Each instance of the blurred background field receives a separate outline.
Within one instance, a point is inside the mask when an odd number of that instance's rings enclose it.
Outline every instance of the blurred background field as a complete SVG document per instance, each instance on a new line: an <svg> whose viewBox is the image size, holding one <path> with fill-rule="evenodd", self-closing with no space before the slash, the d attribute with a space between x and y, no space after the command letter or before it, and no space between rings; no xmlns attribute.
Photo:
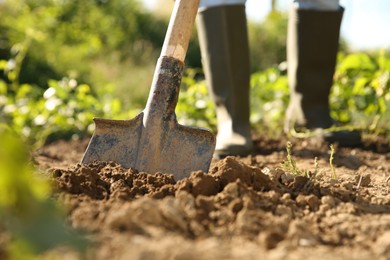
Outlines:
<svg viewBox="0 0 390 260"><path fill-rule="evenodd" d="M124 0L2 0L0 4L0 112L0 121L8 125L27 140L38 145L60 138L78 138L90 135L93 130L93 117L124 119L131 118L141 111L145 105L155 66L164 38L173 1L160 0L150 1ZM389 35L380 29L385 22L371 22L374 34L369 37L377 37L381 45L361 48L346 34L342 37L338 64L331 99L333 117L348 126L362 129L375 134L389 131L389 103L390 43L382 40ZM286 12L286 1L257 1L268 5L259 12L260 19L256 19L252 0L248 9L252 73L251 86L251 119L254 130L280 132L288 97L285 63L285 44L287 19ZM199 47L195 27L185 63L187 68L183 81L177 112L180 123L210 128L216 131L213 106L208 97L203 75ZM346 13L345 22L351 24L350 14ZM370 1L360 0L355 2L366 3Z"/></svg>

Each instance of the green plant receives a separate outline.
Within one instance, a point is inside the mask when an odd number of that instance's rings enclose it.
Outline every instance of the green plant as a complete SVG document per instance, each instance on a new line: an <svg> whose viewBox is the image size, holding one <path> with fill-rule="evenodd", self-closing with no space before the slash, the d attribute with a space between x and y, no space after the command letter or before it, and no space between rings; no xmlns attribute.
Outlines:
<svg viewBox="0 0 390 260"><path fill-rule="evenodd" d="M330 155L329 162L331 169L332 173L332 177L333 179L337 179L337 177L334 165L333 164L335 150L333 145L331 143L330 148Z"/></svg>
<svg viewBox="0 0 390 260"><path fill-rule="evenodd" d="M288 141L286 145L287 159L281 163L281 168L290 173L296 176L305 176L309 177L309 171L300 170L297 166L295 161L292 156L292 150L291 152L292 146L291 142Z"/></svg>
<svg viewBox="0 0 390 260"><path fill-rule="evenodd" d="M207 88L204 80L200 81L197 80L196 77L198 70L194 69L187 69L182 79L181 89L180 91L179 100L176 108L176 112L179 122L184 125L194 126L212 129L212 130L216 131L216 117L215 112L214 105L210 98L208 94Z"/></svg>
<svg viewBox="0 0 390 260"><path fill-rule="evenodd" d="M248 27L248 31L251 59L251 68L252 72L262 71L272 66L274 66L286 60L286 46L287 24L287 12L271 11L261 23L249 22Z"/></svg>
<svg viewBox="0 0 390 260"><path fill-rule="evenodd" d="M281 126L288 100L288 90L287 79L282 70L276 67L272 67L264 71L255 73L251 75L251 93L250 100L251 112L250 119L254 128L264 130L263 126L267 126L266 130L274 129ZM194 126L209 128L216 131L216 117L214 104L209 95L205 80L199 78L200 70L187 68L182 80L178 104L176 108L176 113L181 123Z"/></svg>
<svg viewBox="0 0 390 260"><path fill-rule="evenodd" d="M296 176L304 176L308 177L313 180L320 174L321 170L320 171L318 163L318 159L316 156L314 159L314 171L312 172L308 170L302 170L298 168L295 160L292 156L292 146L291 142L288 141L286 145L286 150L287 154L286 156L287 160L284 161L280 164L282 169L289 173L290 173ZM330 153L329 164L331 168L332 173L331 177L333 178L331 179L337 179L335 168L333 164L335 149L333 145L330 145Z"/></svg>
<svg viewBox="0 0 390 260"><path fill-rule="evenodd" d="M10 259L31 259L36 255L60 245L65 245L73 247L82 250L86 247L86 240L65 226L65 216L63 211L51 197L50 185L47 180L33 169L29 161L28 149L21 141L20 137L14 134L8 126L0 123L0 138L1 142L0 153L0 225L9 232L11 238L8 245L8 252Z"/></svg>
<svg viewBox="0 0 390 260"><path fill-rule="evenodd" d="M282 129L284 114L288 104L289 96L287 77L283 71L283 64L278 67L272 67L260 72L252 74L250 84L251 84L250 105L251 110L250 119L253 127L258 130L261 131L278 134L278 132L273 130Z"/></svg>
<svg viewBox="0 0 390 260"><path fill-rule="evenodd" d="M139 89L147 89L150 81L144 79L152 76L153 70L148 77L139 74L140 68L148 68L154 65L166 31L168 21L154 16L143 9L141 2L134 0L113 0L109 1L91 0L82 1L72 0L67 1L47 0L13 0L0 3L0 28L1 36L0 59L6 62L7 75L2 79L12 81L14 85L21 84L35 85L44 89L48 87L48 81L53 79L58 81L65 77L75 79L79 82L92 86L97 89L104 89L107 84L115 85L115 91L121 99L124 92L142 92L131 99L135 95L128 95L126 101L131 104L135 101L142 99L138 96L146 92Z"/></svg>
<svg viewBox="0 0 390 260"><path fill-rule="evenodd" d="M314 160L314 168L313 177L315 178L320 172L318 166L318 157L315 157Z"/></svg>
<svg viewBox="0 0 390 260"><path fill-rule="evenodd" d="M300 171L297 169L295 160L292 158L291 153L291 149L292 145L291 142L287 142L286 147L287 156L287 160L282 162L281 165L282 169L286 170L286 171L290 172L295 175L300 175Z"/></svg>
<svg viewBox="0 0 390 260"><path fill-rule="evenodd" d="M330 98L332 111L332 115L337 121L354 125L366 129L375 132L380 132L381 127L389 127L388 123L390 103L390 59L383 49L376 55L371 56L365 53L356 53L347 55L342 53L339 56L339 61L336 70L334 83Z"/></svg>
<svg viewBox="0 0 390 260"><path fill-rule="evenodd" d="M50 80L48 89L44 91L41 89L28 84L21 85L14 93L8 90L8 85L4 82L0 82L0 112L1 110L0 122L6 123L16 132L21 134L24 139L41 146L45 140L50 139L77 137L81 137L91 133L93 130L93 117L100 117L117 118L121 113L121 104L119 100L114 98L108 93L101 95L94 93L89 85L83 84L79 84L73 79L65 78L60 81Z"/></svg>
<svg viewBox="0 0 390 260"><path fill-rule="evenodd" d="M390 118L390 58L383 50L377 54L368 55L364 53L344 54L340 53L334 79L334 83L330 95L331 115L339 125L322 131L325 133L343 130L363 129L374 134L385 132L390 126L388 123ZM251 122L253 127L258 130L273 134L278 133L277 129L282 129L284 114L286 110L289 99L289 93L287 77L284 70L285 64L283 63L278 67L269 68L263 71L252 74L251 81ZM307 131L309 132L291 133L296 137L306 138L318 134L315 132Z"/></svg>

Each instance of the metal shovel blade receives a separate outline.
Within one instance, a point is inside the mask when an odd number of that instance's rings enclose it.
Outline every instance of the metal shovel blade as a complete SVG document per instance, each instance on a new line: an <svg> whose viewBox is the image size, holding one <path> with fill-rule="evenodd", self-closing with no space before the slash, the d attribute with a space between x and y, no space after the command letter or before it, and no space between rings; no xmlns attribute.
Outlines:
<svg viewBox="0 0 390 260"><path fill-rule="evenodd" d="M178 99L179 90L184 63L171 57L161 57L158 62L154 76L152 87L145 110L132 120L118 120L94 119L96 126L94 134L82 159L82 163L90 163L94 161L113 161L125 167L131 167L140 171L152 173L157 172L170 173L174 174L176 180L189 176L191 172L199 170L208 172L215 146L215 137L209 130L183 126L178 123L174 112Z"/></svg>

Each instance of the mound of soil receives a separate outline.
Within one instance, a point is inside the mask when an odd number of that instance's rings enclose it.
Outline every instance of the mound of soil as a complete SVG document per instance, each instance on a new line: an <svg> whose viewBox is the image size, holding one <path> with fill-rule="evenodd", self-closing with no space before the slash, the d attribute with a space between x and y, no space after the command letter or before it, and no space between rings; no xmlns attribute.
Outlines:
<svg viewBox="0 0 390 260"><path fill-rule="evenodd" d="M93 242L88 253L88 258L95 259L311 259L390 259L390 149L388 140L366 140L365 145L359 148L336 148L334 167L337 178L332 178L332 169L329 163L329 149L327 145L307 142L293 142L293 156L299 169L305 170L305 175L296 175L280 167L286 157L285 146L287 140L256 139L257 153L246 157L230 157L213 161L208 173L194 172L187 178L176 181L170 173L146 173L124 168L112 162L83 165L78 163L88 142L57 142L38 150L34 158L40 168L50 172L56 188L57 198L67 206L69 222L73 228L87 232ZM318 158L316 167L314 157Z"/></svg>

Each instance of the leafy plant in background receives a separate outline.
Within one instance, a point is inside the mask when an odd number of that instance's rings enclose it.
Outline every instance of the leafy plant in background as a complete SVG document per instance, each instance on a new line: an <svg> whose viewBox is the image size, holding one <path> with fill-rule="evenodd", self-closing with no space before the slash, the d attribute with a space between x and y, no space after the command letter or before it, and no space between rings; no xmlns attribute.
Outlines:
<svg viewBox="0 0 390 260"><path fill-rule="evenodd" d="M94 86L95 88L102 89L108 84L116 84L115 90L118 94L125 89L129 92L134 89L132 97L139 100L145 93L150 82L139 71L139 67L152 69L164 38L168 21L154 16L150 13L143 10L141 1L133 0L113 0L109 1L91 0L82 1L74 0L65 1L49 0L13 0L0 2L0 60L8 60L8 74L14 82L36 85L42 88L47 88L49 79L60 80L64 77L75 79L79 82ZM136 67L135 73L130 72Z"/></svg>
<svg viewBox="0 0 390 260"><path fill-rule="evenodd" d="M343 125L342 127L361 129L371 133L379 133L389 129L390 111L390 58L383 50L377 54L356 53L348 54L340 53L336 69L334 81L330 96L331 112L332 117ZM281 129L289 98L289 94L287 78L284 68L284 62L278 67L270 68L260 72L252 74L251 81L251 121L253 126L258 129L269 127L267 133L275 133L274 129Z"/></svg>
<svg viewBox="0 0 390 260"><path fill-rule="evenodd" d="M330 96L332 118L341 123L342 127L362 129L372 133L384 130L390 127L388 123L390 118L390 58L383 52L376 55L369 55L364 53L340 54L338 64L336 68L334 84ZM289 91L285 63L281 63L278 67L273 67L251 74L251 92L250 99L251 113L250 118L252 126L258 131L277 136L281 134L283 122L289 99ZM187 70L187 74L183 78L183 86L180 93L179 103L177 109L179 119L187 124L205 127L216 130L215 116L213 104L207 94L207 89L204 81L195 79L199 73L195 70Z"/></svg>
<svg viewBox="0 0 390 260"><path fill-rule="evenodd" d="M184 125L194 126L206 128L216 131L216 117L215 112L214 105L209 96L207 88L204 80L197 80L197 76L199 71L195 69L187 69L182 79L181 89L180 91L179 100L176 109L176 113L180 123Z"/></svg>
<svg viewBox="0 0 390 260"><path fill-rule="evenodd" d="M48 89L44 91L40 88L27 84L23 84L14 91L9 91L10 84L0 81L0 121L9 125L13 130L21 135L24 139L36 144L38 146L48 139L54 139L76 137L81 137L91 133L93 129L93 118L97 117L118 118L121 114L121 104L119 100L114 98L108 92L103 95L98 95L94 93L89 85L83 84L79 84L73 79L65 78L59 81L50 80Z"/></svg>
<svg viewBox="0 0 390 260"><path fill-rule="evenodd" d="M139 108L144 105L151 80L155 63L165 35L168 19L151 13L143 9L141 0L113 0L109 1L95 0L80 1L76 0L61 1L53 0L15 0L0 2L0 32L0 59L7 60L11 71L14 67L19 69L19 82L36 85L42 88L48 88L47 82L52 79L60 80L64 77L75 79L79 82L88 84L99 90L109 83L115 85L114 92L121 100L126 109L132 108L135 102ZM285 59L286 14L274 10L263 23L249 23L249 29L252 71L259 71L279 63ZM198 40L195 32L192 37L186 60L187 65L198 68L201 66ZM132 93L132 95L123 95L123 93Z"/></svg>
<svg viewBox="0 0 390 260"><path fill-rule="evenodd" d="M287 24L287 12L271 11L265 18L265 20L260 23L256 22L248 22L248 30L249 42L251 57L251 72L262 71L278 64L285 60L286 56L286 46Z"/></svg>
<svg viewBox="0 0 390 260"><path fill-rule="evenodd" d="M278 127L281 129L285 111L288 101L288 89L287 78L285 74L284 63L277 67L272 67L263 71L252 74L250 84L251 91L250 100L251 113L250 118L253 127L257 130L266 131L273 130ZM179 101L176 109L176 113L179 119L182 124L208 128L217 131L215 108L214 104L209 96L207 87L204 79L198 79L199 75L199 70L193 69L187 69L182 79L182 84L179 97Z"/></svg>
<svg viewBox="0 0 390 260"><path fill-rule="evenodd" d="M339 54L339 60L335 75L335 80L331 95L331 99L332 116L342 123L351 123L359 127L368 128L371 130L379 129L382 121L382 127L389 127L388 122L386 126L386 122L390 117L389 113L390 105L390 58L386 56L385 52L381 51L379 54L373 57L365 53L343 54Z"/></svg>
<svg viewBox="0 0 390 260"><path fill-rule="evenodd" d="M260 72L252 74L251 79L251 96L250 94L251 111L250 120L255 129L269 133L281 134L281 132L285 111L287 107L289 96L287 77L285 73L285 63L283 63L278 67L272 67ZM273 131L277 129L281 131Z"/></svg>
<svg viewBox="0 0 390 260"><path fill-rule="evenodd" d="M20 137L16 135L4 124L0 124L0 139L1 141L0 152L0 230L4 233L4 229L9 233L9 239L7 242L6 259L35 259L34 256L59 246L70 246L83 251L88 243L78 234L66 227L64 213L53 199L50 198L51 193L49 183L37 174L29 163L28 153L28 149L21 141Z"/></svg>

